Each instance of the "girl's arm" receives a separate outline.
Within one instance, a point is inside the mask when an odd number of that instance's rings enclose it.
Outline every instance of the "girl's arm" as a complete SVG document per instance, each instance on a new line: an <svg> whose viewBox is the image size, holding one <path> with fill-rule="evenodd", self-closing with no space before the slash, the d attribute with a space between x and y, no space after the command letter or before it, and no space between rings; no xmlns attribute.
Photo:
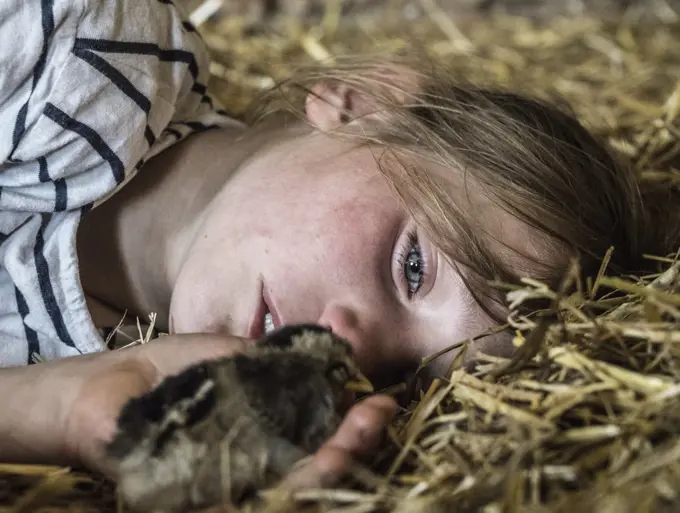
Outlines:
<svg viewBox="0 0 680 513"><path fill-rule="evenodd" d="M131 398L145 393L166 376L178 372L187 366L201 360L229 355L243 347L243 340L233 337L222 337L207 335L185 335L181 336L167 336L160 340L129 349L68 358L27 366L0 369L0 461L70 465L83 465L109 473L104 451L105 444L115 432L117 416L125 403Z"/></svg>
<svg viewBox="0 0 680 513"><path fill-rule="evenodd" d="M245 341L239 338L210 335L189 334L176 336L170 335L134 348L85 356L79 356L31 366L0 369L0 462L44 463L75 466L83 465L115 477L115 470L104 454L105 445L115 432L117 417L123 405L131 398L145 393L166 376L173 374L198 361L230 355L243 349ZM308 464L291 475L285 485L295 487L328 485L348 471L352 457L374 450L386 425L395 413L396 405L390 397L374 395L353 407L334 436L324 445Z"/></svg>
<svg viewBox="0 0 680 513"><path fill-rule="evenodd" d="M42 364L30 366L0 369L0 388L3 392L0 396L0 461L13 462L72 465L78 463L78 459L68 446L66 433L69 392L80 378L74 375L70 380L59 379L59 365ZM67 364L62 367L71 366Z"/></svg>
<svg viewBox="0 0 680 513"><path fill-rule="evenodd" d="M65 465L86 465L99 470L107 470L102 448L114 433L117 415L126 401L149 390L160 377L160 371L149 359L158 348L149 344L149 349L144 348L74 357L22 367L13 367L0 369L0 443L0 461ZM221 342L225 348L234 347ZM187 356L179 353L179 360Z"/></svg>

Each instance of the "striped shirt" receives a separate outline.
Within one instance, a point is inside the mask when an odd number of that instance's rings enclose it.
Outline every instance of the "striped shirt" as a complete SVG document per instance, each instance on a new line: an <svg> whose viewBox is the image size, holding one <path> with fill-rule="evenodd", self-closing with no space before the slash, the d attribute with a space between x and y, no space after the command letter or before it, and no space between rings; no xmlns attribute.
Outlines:
<svg viewBox="0 0 680 513"><path fill-rule="evenodd" d="M80 281L76 250L76 233L81 217L123 187L132 178L146 160L195 131L238 123L216 108L206 91L208 76L208 55L201 38L170 0L0 0L0 238L0 366L25 365L37 359L51 359L103 350L104 341L90 318Z"/></svg>

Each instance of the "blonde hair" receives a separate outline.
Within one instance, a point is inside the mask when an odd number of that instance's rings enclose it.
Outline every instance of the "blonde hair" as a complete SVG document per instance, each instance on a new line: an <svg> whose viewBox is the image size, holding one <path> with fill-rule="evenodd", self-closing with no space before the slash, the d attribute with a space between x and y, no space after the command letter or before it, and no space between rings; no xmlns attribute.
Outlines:
<svg viewBox="0 0 680 513"><path fill-rule="evenodd" d="M615 247L608 267L609 273L641 275L655 270L655 265L642 254L666 255L680 248L680 199L676 190L638 182L634 168L587 131L570 111L554 102L497 88L479 87L458 79L443 66L420 58L418 64L412 59L349 59L331 66L303 70L259 99L250 117L253 122L277 111L304 117L303 104L314 83L325 82L331 87L347 86L371 106L370 114L333 132L339 136L387 150L381 153L380 168L401 199L447 259L472 271L465 274L469 290L492 317L499 318L500 294L487 285L492 280L514 283L525 273L556 287L564 275L570 256L579 257L583 276L595 276L608 247ZM474 185L493 203L543 236L546 243L540 258L514 251L515 259L500 254L481 222L463 208L430 170L432 163L463 173L465 182Z"/></svg>

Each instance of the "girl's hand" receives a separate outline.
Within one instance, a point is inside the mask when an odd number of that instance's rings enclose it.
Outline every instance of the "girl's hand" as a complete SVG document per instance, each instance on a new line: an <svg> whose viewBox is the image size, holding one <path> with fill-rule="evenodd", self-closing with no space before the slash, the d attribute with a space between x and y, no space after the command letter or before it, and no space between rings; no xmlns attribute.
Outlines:
<svg viewBox="0 0 680 513"><path fill-rule="evenodd" d="M385 428L395 415L397 408L396 402L390 396L382 395L376 395L367 398L356 404L348 413L340 427L333 437L313 456L309 462L289 475L282 484L283 488L294 489L309 487L326 487L331 486L350 470L353 457L369 453L375 450L380 442Z"/></svg>
<svg viewBox="0 0 680 513"><path fill-rule="evenodd" d="M4 386L3 373L10 370L15 379L6 384L22 388L15 397L23 397L19 405L13 404L17 413L23 410L22 419L12 425L22 433L20 442L4 440L3 418L0 413L0 455L6 455L5 446L14 448L8 453L19 459L67 464L82 464L115 478L113 467L106 459L104 448L115 432L118 414L127 401L150 390L164 378L202 360L227 356L243 349L249 341L240 338L200 334L167 335L147 344L124 350L70 358L24 368L0 370L0 383ZM307 465L290 476L287 484L296 487L328 485L348 470L352 458L372 450L379 439L384 427L391 419L396 409L395 401L385 396L374 396L363 401L351 409L335 436L322 447ZM21 453L21 446L26 448L26 454Z"/></svg>
<svg viewBox="0 0 680 513"><path fill-rule="evenodd" d="M240 338L205 334L167 335L143 345L102 354L72 358L73 370L65 366L57 371L60 375L56 380L70 379L66 374L78 374L80 382L74 388L67 407L70 411L66 424L66 444L70 454L85 465L115 478L113 467L107 460L104 449L115 433L118 415L129 399L146 393L168 376L179 372L191 365L203 360L228 356L243 349L249 341Z"/></svg>

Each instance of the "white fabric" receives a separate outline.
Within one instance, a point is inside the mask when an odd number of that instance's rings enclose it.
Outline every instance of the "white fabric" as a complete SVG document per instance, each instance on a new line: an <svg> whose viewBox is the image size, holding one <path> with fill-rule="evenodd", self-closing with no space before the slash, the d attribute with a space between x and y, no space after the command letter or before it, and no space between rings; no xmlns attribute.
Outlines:
<svg viewBox="0 0 680 513"><path fill-rule="evenodd" d="M170 0L0 0L0 366L31 364L34 352L43 360L103 350L103 340L91 321L80 282L75 242L80 217L120 189L134 175L144 161L197 130L238 123L214 107L204 88L208 80L208 54L199 36Z"/></svg>

